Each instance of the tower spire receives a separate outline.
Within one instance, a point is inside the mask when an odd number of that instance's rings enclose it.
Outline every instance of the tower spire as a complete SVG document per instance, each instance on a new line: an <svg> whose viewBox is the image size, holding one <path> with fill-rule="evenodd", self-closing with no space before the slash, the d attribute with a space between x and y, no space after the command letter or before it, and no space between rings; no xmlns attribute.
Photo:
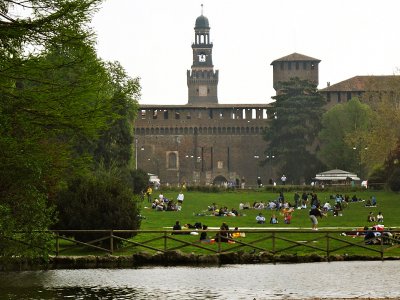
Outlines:
<svg viewBox="0 0 400 300"><path fill-rule="evenodd" d="M203 4L201 4L201 14L203 17Z"/></svg>

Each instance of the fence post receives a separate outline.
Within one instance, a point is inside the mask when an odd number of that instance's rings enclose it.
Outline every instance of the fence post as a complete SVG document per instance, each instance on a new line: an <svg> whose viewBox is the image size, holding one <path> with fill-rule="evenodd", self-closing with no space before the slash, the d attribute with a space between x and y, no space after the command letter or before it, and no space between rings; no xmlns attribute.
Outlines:
<svg viewBox="0 0 400 300"><path fill-rule="evenodd" d="M380 242L381 246L380 244L381 255L381 259L383 262L384 258L384 238L383 233L382 231L381 238L381 244Z"/></svg>
<svg viewBox="0 0 400 300"><path fill-rule="evenodd" d="M275 256L275 232L272 232L272 251Z"/></svg>
<svg viewBox="0 0 400 300"><path fill-rule="evenodd" d="M217 235L218 249L218 253L221 253L221 231L219 231L219 233Z"/></svg>
<svg viewBox="0 0 400 300"><path fill-rule="evenodd" d="M330 262L330 241L329 234L327 231L326 236L326 253L328 262Z"/></svg>
<svg viewBox="0 0 400 300"><path fill-rule="evenodd" d="M110 253L113 254L113 247L114 249L113 244L113 231L111 228L110 233Z"/></svg>
<svg viewBox="0 0 400 300"><path fill-rule="evenodd" d="M168 251L167 250L167 233L168 232L164 231L164 252Z"/></svg>
<svg viewBox="0 0 400 300"><path fill-rule="evenodd" d="M59 234L60 233L56 232L56 256L60 255L59 254Z"/></svg>

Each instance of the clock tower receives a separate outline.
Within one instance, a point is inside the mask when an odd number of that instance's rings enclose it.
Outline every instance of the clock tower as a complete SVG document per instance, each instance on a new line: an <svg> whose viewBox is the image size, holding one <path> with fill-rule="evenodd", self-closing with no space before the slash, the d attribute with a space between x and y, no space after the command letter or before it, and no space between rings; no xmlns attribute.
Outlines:
<svg viewBox="0 0 400 300"><path fill-rule="evenodd" d="M188 104L197 105L212 103L218 104L217 92L218 80L218 70L214 71L212 60L212 49L213 45L210 41L210 31L209 22L202 12L201 16L197 17L194 29L195 31L195 40L192 45L193 57L193 63L190 70L187 71L188 99Z"/></svg>

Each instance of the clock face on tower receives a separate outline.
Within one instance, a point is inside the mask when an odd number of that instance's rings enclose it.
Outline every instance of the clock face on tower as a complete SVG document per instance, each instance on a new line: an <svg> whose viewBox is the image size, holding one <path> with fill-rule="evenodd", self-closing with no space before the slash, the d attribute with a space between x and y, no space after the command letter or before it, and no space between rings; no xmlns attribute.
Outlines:
<svg viewBox="0 0 400 300"><path fill-rule="evenodd" d="M206 55L204 54L200 54L199 56L198 54L199 62L206 62Z"/></svg>
<svg viewBox="0 0 400 300"><path fill-rule="evenodd" d="M207 96L207 86L203 85L199 86L199 95L200 97L204 97Z"/></svg>

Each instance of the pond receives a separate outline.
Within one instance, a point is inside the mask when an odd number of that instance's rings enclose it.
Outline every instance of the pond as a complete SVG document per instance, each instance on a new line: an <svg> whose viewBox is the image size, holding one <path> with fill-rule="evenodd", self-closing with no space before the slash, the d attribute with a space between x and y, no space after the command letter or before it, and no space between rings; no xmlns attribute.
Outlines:
<svg viewBox="0 0 400 300"><path fill-rule="evenodd" d="M0 273L0 299L145 299L295 299L366 299L383 298L400 299L400 290L398 284L400 272L400 261L368 261L356 262L343 262L294 264L230 265L219 267L151 267L135 269L98 269L32 271Z"/></svg>

